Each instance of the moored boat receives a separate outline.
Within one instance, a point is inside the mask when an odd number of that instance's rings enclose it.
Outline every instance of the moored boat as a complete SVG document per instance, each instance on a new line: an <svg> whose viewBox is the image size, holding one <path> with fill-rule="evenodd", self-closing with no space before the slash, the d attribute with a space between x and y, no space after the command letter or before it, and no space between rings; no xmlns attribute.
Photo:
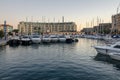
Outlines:
<svg viewBox="0 0 120 80"><path fill-rule="evenodd" d="M50 43L51 41L51 37L50 39L49 35L43 35L42 38L42 42L45 43Z"/></svg>
<svg viewBox="0 0 120 80"><path fill-rule="evenodd" d="M74 42L78 42L79 40L76 38L73 39Z"/></svg>
<svg viewBox="0 0 120 80"><path fill-rule="evenodd" d="M66 38L65 35L58 35L58 42L66 42Z"/></svg>
<svg viewBox="0 0 120 80"><path fill-rule="evenodd" d="M120 53L120 42L116 42L116 43L109 46L94 46L94 47L98 53L104 54L105 55L109 55L109 53L113 52Z"/></svg>
<svg viewBox="0 0 120 80"><path fill-rule="evenodd" d="M109 55L112 59L117 60L119 60L120 62L120 53L112 52L113 53L109 53Z"/></svg>
<svg viewBox="0 0 120 80"><path fill-rule="evenodd" d="M31 38L32 43L37 43L35 44L40 43L41 43L41 39L40 35L31 35L30 40Z"/></svg>
<svg viewBox="0 0 120 80"><path fill-rule="evenodd" d="M66 35L66 43L72 43L73 41L73 39L70 35Z"/></svg>
<svg viewBox="0 0 120 80"><path fill-rule="evenodd" d="M8 42L9 45L12 46L16 46L20 44L20 41L19 36L13 36L15 37L11 37Z"/></svg>
<svg viewBox="0 0 120 80"><path fill-rule="evenodd" d="M58 36L56 35L50 35L49 37L51 38L51 42L54 43L58 42Z"/></svg>
<svg viewBox="0 0 120 80"><path fill-rule="evenodd" d="M31 44L31 41L29 36L27 35L21 37L21 41L22 45L27 45Z"/></svg>

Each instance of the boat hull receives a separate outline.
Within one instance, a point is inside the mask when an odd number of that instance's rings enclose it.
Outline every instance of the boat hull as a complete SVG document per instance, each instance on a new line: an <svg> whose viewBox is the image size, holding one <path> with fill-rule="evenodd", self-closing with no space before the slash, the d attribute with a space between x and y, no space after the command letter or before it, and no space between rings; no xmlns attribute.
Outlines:
<svg viewBox="0 0 120 80"><path fill-rule="evenodd" d="M12 39L8 41L8 44L11 46L15 46L20 45L20 40L14 39Z"/></svg>
<svg viewBox="0 0 120 80"><path fill-rule="evenodd" d="M66 38L66 43L72 43L73 41L73 39L69 38L67 40Z"/></svg>
<svg viewBox="0 0 120 80"><path fill-rule="evenodd" d="M95 48L97 52L98 53L106 55L108 54L107 51L107 49Z"/></svg>
<svg viewBox="0 0 120 80"><path fill-rule="evenodd" d="M66 42L66 38L59 38L58 42Z"/></svg>
<svg viewBox="0 0 120 80"><path fill-rule="evenodd" d="M98 53L106 55L109 55L109 53L116 52L116 53L120 53L120 49L117 49L109 47L103 46L105 47L98 46L93 47L95 48Z"/></svg>
<svg viewBox="0 0 120 80"><path fill-rule="evenodd" d="M32 40L32 43L35 44L40 44L41 42L41 40Z"/></svg>
<svg viewBox="0 0 120 80"><path fill-rule="evenodd" d="M58 38L51 38L51 42L54 43L58 42Z"/></svg>
<svg viewBox="0 0 120 80"><path fill-rule="evenodd" d="M119 60L120 62L120 53L110 53L109 55L112 59L117 60Z"/></svg>
<svg viewBox="0 0 120 80"><path fill-rule="evenodd" d="M49 38L43 38L42 41L42 43L50 43L51 41L51 39Z"/></svg>
<svg viewBox="0 0 120 80"><path fill-rule="evenodd" d="M30 45L31 43L31 41L29 40L25 40L27 41L23 40L21 41L22 45Z"/></svg>
<svg viewBox="0 0 120 80"><path fill-rule="evenodd" d="M31 40L33 44L37 44L41 43L41 39L31 39Z"/></svg>

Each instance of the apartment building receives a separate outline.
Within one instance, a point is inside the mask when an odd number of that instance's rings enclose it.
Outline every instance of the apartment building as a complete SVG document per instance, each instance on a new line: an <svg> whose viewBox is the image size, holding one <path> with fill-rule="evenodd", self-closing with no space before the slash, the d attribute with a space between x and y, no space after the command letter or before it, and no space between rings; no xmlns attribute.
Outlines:
<svg viewBox="0 0 120 80"><path fill-rule="evenodd" d="M18 25L19 32L22 34L26 34L39 33L39 34L42 33L47 33L62 32L76 32L77 30L77 25L73 22L64 22L52 23L48 23L34 22L20 22Z"/></svg>
<svg viewBox="0 0 120 80"><path fill-rule="evenodd" d="M118 14L116 14L112 16L112 30L113 32L117 32L120 33L120 13Z"/></svg>

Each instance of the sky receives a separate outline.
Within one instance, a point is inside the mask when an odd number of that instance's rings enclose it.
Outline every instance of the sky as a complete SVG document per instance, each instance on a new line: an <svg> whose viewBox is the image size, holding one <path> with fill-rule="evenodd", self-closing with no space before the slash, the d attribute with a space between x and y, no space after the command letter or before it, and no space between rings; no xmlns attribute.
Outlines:
<svg viewBox="0 0 120 80"><path fill-rule="evenodd" d="M111 22L111 16L115 14L116 14L118 5L119 5L120 1L120 0L0 0L0 24L4 23L4 19L5 20L8 22L6 23L14 26L14 28L18 28L17 27L20 21L26 21L43 22L62 22L62 16L64 16L64 21L68 22L71 21L75 22L77 25L79 30L87 26L91 26L93 25L92 23L93 21L95 26L97 23L98 18L100 23L100 19L101 21L102 22ZM119 11L120 13L120 8ZM44 17L44 21L43 19Z"/></svg>

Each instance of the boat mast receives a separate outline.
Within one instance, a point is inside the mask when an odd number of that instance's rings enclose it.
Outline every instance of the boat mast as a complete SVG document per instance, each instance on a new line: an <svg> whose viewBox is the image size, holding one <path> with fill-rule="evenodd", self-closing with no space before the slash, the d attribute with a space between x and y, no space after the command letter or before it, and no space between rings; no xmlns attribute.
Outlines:
<svg viewBox="0 0 120 80"><path fill-rule="evenodd" d="M119 12L120 2L117 8L117 15Z"/></svg>
<svg viewBox="0 0 120 80"><path fill-rule="evenodd" d="M28 34L28 28L27 21L28 23L28 18L26 16L26 22L25 26L27 30L27 36Z"/></svg>

